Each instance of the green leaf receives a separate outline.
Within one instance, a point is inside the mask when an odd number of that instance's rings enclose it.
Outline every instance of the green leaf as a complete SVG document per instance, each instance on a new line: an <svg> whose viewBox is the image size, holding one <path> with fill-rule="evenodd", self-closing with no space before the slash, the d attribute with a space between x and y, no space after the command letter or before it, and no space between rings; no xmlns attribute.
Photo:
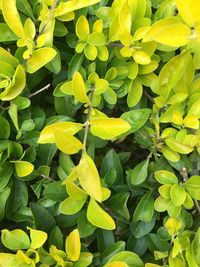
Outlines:
<svg viewBox="0 0 200 267"><path fill-rule="evenodd" d="M10 30L10 29L7 24L3 23L0 23L0 42L15 41L19 38Z"/></svg>
<svg viewBox="0 0 200 267"><path fill-rule="evenodd" d="M0 197L0 222L4 219L5 211L5 209L6 203L11 191L9 187L5 188L2 192L1 190Z"/></svg>
<svg viewBox="0 0 200 267"><path fill-rule="evenodd" d="M171 172L164 170L158 170L160 171L156 171L155 174L154 172L155 178L159 183L164 184L178 184L178 180L175 174Z"/></svg>
<svg viewBox="0 0 200 267"><path fill-rule="evenodd" d="M154 200L151 192L147 192L141 199L138 204L133 215L133 219L134 221L138 221L140 220L146 222L150 222L153 216L154 212Z"/></svg>
<svg viewBox="0 0 200 267"><path fill-rule="evenodd" d="M14 170L14 168L13 164L9 163L10 162L6 162L2 164L1 163L0 170L0 177L3 177L3 179L0 179L0 191L1 191L5 188L9 181L11 177Z"/></svg>
<svg viewBox="0 0 200 267"><path fill-rule="evenodd" d="M189 194L192 198L199 200L200 200L200 176L191 176L183 185L185 189Z"/></svg>
<svg viewBox="0 0 200 267"><path fill-rule="evenodd" d="M81 239L82 238L87 237L91 235L96 229L96 227L89 222L87 218L86 210L84 209L79 216L77 222L77 227L79 231Z"/></svg>
<svg viewBox="0 0 200 267"><path fill-rule="evenodd" d="M139 109L126 112L122 114L121 118L125 120L130 124L131 128L127 133L128 134L132 133L138 130L145 124L149 117L151 113L151 109L145 108L147 109Z"/></svg>
<svg viewBox="0 0 200 267"><path fill-rule="evenodd" d="M60 181L56 181L56 182L49 183L45 188L43 193L45 197L52 200L57 202L60 201L64 200L67 196L67 195L66 191L65 186L61 185L61 183Z"/></svg>
<svg viewBox="0 0 200 267"><path fill-rule="evenodd" d="M181 154L187 154L191 153L194 149L194 148L177 141L173 138L168 138L164 140L166 141L165 142L169 147L169 148L176 152L180 153Z"/></svg>
<svg viewBox="0 0 200 267"><path fill-rule="evenodd" d="M55 49L47 47L42 47L44 48L40 48L34 51L33 52L31 56L27 61L27 66L26 64L27 70L27 72L32 74L48 63L55 57L57 53Z"/></svg>
<svg viewBox="0 0 200 267"><path fill-rule="evenodd" d="M5 20L7 24L16 35L20 37L24 37L24 29L18 12L16 6L16 0L9 0L7 1L2 1L1 6L4 19Z"/></svg>
<svg viewBox="0 0 200 267"><path fill-rule="evenodd" d="M78 229L76 229L72 231L66 239L65 245L65 249L67 254L69 258L69 260L73 261L77 261L79 259L81 248L80 237Z"/></svg>
<svg viewBox="0 0 200 267"><path fill-rule="evenodd" d="M174 184L171 188L170 192L170 196L172 201L175 206L181 206L184 202L186 198L186 193L184 188L176 184Z"/></svg>
<svg viewBox="0 0 200 267"><path fill-rule="evenodd" d="M87 211L87 218L89 222L98 227L101 228L109 230L112 230L116 228L115 223L110 215L103 210L92 197L89 202L88 208Z"/></svg>
<svg viewBox="0 0 200 267"><path fill-rule="evenodd" d="M136 166L131 172L131 183L134 185L138 185L142 183L147 179L148 173L149 158L147 158L147 159L141 162L137 165Z"/></svg>
<svg viewBox="0 0 200 267"><path fill-rule="evenodd" d="M23 231L19 229L17 229L10 231L6 229L5 229L0 232L2 232L1 239L4 246L9 249L14 250L22 249L26 249L30 248L30 241L28 235Z"/></svg>
<svg viewBox="0 0 200 267"><path fill-rule="evenodd" d="M78 175L80 183L82 187L87 193L89 195L95 199L100 202L102 201L102 193L101 188L99 175L96 167L92 159L85 153L84 153L77 167L76 166L76 171Z"/></svg>
<svg viewBox="0 0 200 267"><path fill-rule="evenodd" d="M25 161L12 161L10 162L14 163L16 172L19 177L24 177L30 174L34 169L34 165L29 162Z"/></svg>
<svg viewBox="0 0 200 267"><path fill-rule="evenodd" d="M103 119L99 119L91 120L90 125L91 125L90 128L92 134L101 138L105 140L109 140L114 138L126 132L130 129L130 125L124 120L120 118L107 118Z"/></svg>
<svg viewBox="0 0 200 267"><path fill-rule="evenodd" d="M10 135L10 125L9 123L4 117L0 116L0 126L1 124L0 131L0 139L8 139Z"/></svg>

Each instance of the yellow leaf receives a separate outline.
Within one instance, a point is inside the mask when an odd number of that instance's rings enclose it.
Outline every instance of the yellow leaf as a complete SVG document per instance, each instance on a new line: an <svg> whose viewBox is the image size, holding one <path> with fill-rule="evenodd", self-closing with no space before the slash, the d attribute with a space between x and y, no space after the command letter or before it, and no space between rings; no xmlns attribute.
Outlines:
<svg viewBox="0 0 200 267"><path fill-rule="evenodd" d="M104 201L108 199L110 197L111 193L111 191L107 188L103 187L101 188L102 192L102 201Z"/></svg>
<svg viewBox="0 0 200 267"><path fill-rule="evenodd" d="M79 72L75 72L73 76L72 83L73 91L76 99L81 102L83 103L87 103L89 101L87 96L86 91L85 85L82 77L80 73Z"/></svg>
<svg viewBox="0 0 200 267"><path fill-rule="evenodd" d="M77 261L79 259L80 255L81 248L80 237L78 229L76 229L72 231L67 238L65 244L65 249L68 256L69 260L73 261Z"/></svg>
<svg viewBox="0 0 200 267"><path fill-rule="evenodd" d="M194 129L198 129L199 127L199 121L197 117L198 116L196 116L192 114L188 114L184 119L184 126L190 128Z"/></svg>
<svg viewBox="0 0 200 267"><path fill-rule="evenodd" d="M159 265L150 263L146 263L145 266L146 267L162 267Z"/></svg>
<svg viewBox="0 0 200 267"><path fill-rule="evenodd" d="M0 99L4 101L8 101L11 100L16 97L22 92L25 87L26 83L26 75L23 67L21 66L23 65L18 65L18 67L17 67L11 83L2 94L0 94ZM1 95L2 95L4 96L1 97Z"/></svg>
<svg viewBox="0 0 200 267"><path fill-rule="evenodd" d="M178 219L174 218L170 218L165 222L165 226L167 230L170 235L171 236L172 236L179 231L182 226L182 224Z"/></svg>
<svg viewBox="0 0 200 267"><path fill-rule="evenodd" d="M91 198L88 206L87 213L87 218L89 222L98 227L104 229L108 230L112 230L116 228L116 227L115 223L111 216L102 209L93 198Z"/></svg>
<svg viewBox="0 0 200 267"><path fill-rule="evenodd" d="M193 0L176 0L176 5L178 9L179 13L184 21L191 27L193 27L197 26L200 22L200 18L199 16L200 12L200 8L199 1Z"/></svg>
<svg viewBox="0 0 200 267"><path fill-rule="evenodd" d="M37 249L43 246L44 242L45 243L47 239L47 233L46 233L42 231L33 229L28 227L28 228L30 231L31 247L33 249Z"/></svg>
<svg viewBox="0 0 200 267"><path fill-rule="evenodd" d="M183 123L183 119L181 113L177 111L174 111L172 115L172 122L178 125L182 125Z"/></svg>
<svg viewBox="0 0 200 267"><path fill-rule="evenodd" d="M167 138L165 141L165 142L172 150L181 154L188 154L190 153L195 149L190 146L186 145L185 145L182 143L177 141L173 138Z"/></svg>
<svg viewBox="0 0 200 267"><path fill-rule="evenodd" d="M102 32L103 28L103 20L102 19L98 19L93 25L93 27L92 31L95 32Z"/></svg>
<svg viewBox="0 0 200 267"><path fill-rule="evenodd" d="M99 119L91 120L91 128L90 126L91 132L92 134L106 140L109 140L114 138L126 132L131 128L130 126L127 122L120 118L106 118L104 119Z"/></svg>
<svg viewBox="0 0 200 267"><path fill-rule="evenodd" d="M76 171L78 175L80 183L83 188L87 193L89 195L95 199L100 202L102 201L102 194L100 180L98 172L96 167L92 159L85 153L84 153L82 157L78 166L76 167Z"/></svg>
<svg viewBox="0 0 200 267"><path fill-rule="evenodd" d="M38 70L49 62L55 57L57 53L55 49L48 47L42 47L44 48L40 48L34 51L33 51L32 55L27 61L27 72L32 74Z"/></svg>
<svg viewBox="0 0 200 267"><path fill-rule="evenodd" d="M17 265L18 263L17 258L16 260L16 256L15 254L5 253L0 253L0 266L13 267Z"/></svg>
<svg viewBox="0 0 200 267"><path fill-rule="evenodd" d="M19 177L23 177L29 175L34 169L34 165L27 161L12 161L10 162L14 163L16 172Z"/></svg>
<svg viewBox="0 0 200 267"><path fill-rule="evenodd" d="M66 185L66 189L68 194L70 198L72 198L76 200L85 199L87 196L87 194L78 186L74 183L72 182L68 182Z"/></svg>
<svg viewBox="0 0 200 267"><path fill-rule="evenodd" d="M67 133L61 130L55 129L57 130L54 130L55 143L58 149L67 154L73 154L78 153L80 149L82 149L83 146L81 142L76 138L74 136Z"/></svg>
<svg viewBox="0 0 200 267"><path fill-rule="evenodd" d="M145 65L149 64L151 61L151 59L149 55L143 51L136 51L133 53L133 57L134 59L138 64Z"/></svg>
<svg viewBox="0 0 200 267"><path fill-rule="evenodd" d="M4 19L5 20L7 24L16 35L20 37L24 37L24 29L18 12L16 6L16 0L3 0L2 2L1 0L2 7L2 11Z"/></svg>
<svg viewBox="0 0 200 267"><path fill-rule="evenodd" d="M189 38L191 34L191 32L190 28L186 25L182 23L175 17L170 17L172 18L166 18L162 20L157 21L147 32L143 40L144 42L153 41L153 40L167 46L177 47L186 45L189 41Z"/></svg>
<svg viewBox="0 0 200 267"><path fill-rule="evenodd" d="M87 41L87 39L90 33L89 25L88 21L85 16L81 15L77 21L76 26L76 34L80 40L85 41Z"/></svg>
<svg viewBox="0 0 200 267"><path fill-rule="evenodd" d="M58 123L51 124L45 127L40 134L40 136L38 140L38 143L41 144L51 143L55 143L55 139L54 134L55 131L62 131L68 134L73 135L79 131L82 127L82 124L78 123L70 122L56 122Z"/></svg>
<svg viewBox="0 0 200 267"><path fill-rule="evenodd" d="M114 261L110 262L104 265L103 267L127 267L129 266L125 263L121 261Z"/></svg>

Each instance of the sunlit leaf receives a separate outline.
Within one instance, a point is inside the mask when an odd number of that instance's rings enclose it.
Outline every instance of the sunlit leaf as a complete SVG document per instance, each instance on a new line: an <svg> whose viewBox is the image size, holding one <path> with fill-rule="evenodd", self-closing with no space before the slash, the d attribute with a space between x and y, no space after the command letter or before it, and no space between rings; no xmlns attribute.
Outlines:
<svg viewBox="0 0 200 267"><path fill-rule="evenodd" d="M47 233L46 233L42 231L30 228L28 228L30 231L31 247L32 249L36 249L42 247L45 242L46 242L47 238Z"/></svg>
<svg viewBox="0 0 200 267"><path fill-rule="evenodd" d="M24 177L30 174L34 169L34 165L31 163L27 161L12 161L10 162L14 163L16 172L19 177Z"/></svg>
<svg viewBox="0 0 200 267"><path fill-rule="evenodd" d="M75 72L73 76L72 85L74 94L76 99L79 101L83 103L87 103L88 101L88 97L87 97L85 85L82 77L80 73L79 72Z"/></svg>
<svg viewBox="0 0 200 267"><path fill-rule="evenodd" d="M65 249L67 254L69 258L69 260L73 261L77 261L79 259L80 253L81 248L80 237L78 229L76 229L72 231L66 239L65 245Z"/></svg>
<svg viewBox="0 0 200 267"><path fill-rule="evenodd" d="M6 229L5 229L0 232L2 232L1 239L5 247L6 247L12 250L25 249L31 248L30 247L30 241L28 236L23 230L17 229L10 231Z"/></svg>

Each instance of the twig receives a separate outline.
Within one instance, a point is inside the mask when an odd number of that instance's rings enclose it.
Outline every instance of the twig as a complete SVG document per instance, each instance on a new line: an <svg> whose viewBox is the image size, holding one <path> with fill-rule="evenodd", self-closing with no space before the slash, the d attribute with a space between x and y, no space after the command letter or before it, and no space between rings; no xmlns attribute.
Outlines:
<svg viewBox="0 0 200 267"><path fill-rule="evenodd" d="M52 15L53 12L58 2L58 0L54 0L53 6L52 4L48 17L47 18L47 19L39 33L35 36L34 42L36 43L37 39L42 35L46 28L50 19L51 19Z"/></svg>
<svg viewBox="0 0 200 267"><path fill-rule="evenodd" d="M148 98L150 102L154 104L155 102L153 97L145 90L143 90L143 94Z"/></svg>
<svg viewBox="0 0 200 267"><path fill-rule="evenodd" d="M91 92L89 101L88 108L87 116L85 124L84 123L85 129L83 141L83 153L85 152L86 148L87 138L90 125L90 118L92 106L92 102L94 94L94 89L96 88L92 87L92 91Z"/></svg>
<svg viewBox="0 0 200 267"><path fill-rule="evenodd" d="M50 83L48 84L42 88L35 92L29 95L29 99L30 98L48 89L51 85Z"/></svg>

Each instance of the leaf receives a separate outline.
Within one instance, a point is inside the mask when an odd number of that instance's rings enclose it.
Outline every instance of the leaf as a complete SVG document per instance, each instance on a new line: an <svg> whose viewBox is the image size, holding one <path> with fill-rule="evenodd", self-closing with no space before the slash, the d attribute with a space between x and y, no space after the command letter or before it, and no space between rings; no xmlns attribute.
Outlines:
<svg viewBox="0 0 200 267"><path fill-rule="evenodd" d="M83 103L87 103L89 101L87 96L86 91L85 85L82 77L80 73L79 72L75 72L73 76L72 83L72 85L75 97L77 100Z"/></svg>
<svg viewBox="0 0 200 267"><path fill-rule="evenodd" d="M88 208L87 211L87 217L88 221L92 223L94 225L100 228L107 229L107 230L111 230L115 229L116 225L111 216L102 209L92 197L89 202Z"/></svg>
<svg viewBox="0 0 200 267"><path fill-rule="evenodd" d="M130 125L124 120L120 118L107 118L109 119L104 118L106 119L101 119L91 120L90 125L91 125L90 128L92 134L101 138L105 140L109 140L114 138L126 132L130 129Z"/></svg>
<svg viewBox="0 0 200 267"><path fill-rule="evenodd" d="M86 197L78 200L71 198L70 197L65 199L65 200L60 203L59 210L62 213L68 215L72 215L76 213L81 210L86 201L87 197L86 195Z"/></svg>
<svg viewBox="0 0 200 267"><path fill-rule="evenodd" d="M151 113L151 109L145 108L147 109L141 109L133 110L126 112L122 114L121 118L128 122L131 127L131 129L126 133L128 134L132 133L138 130L145 124L149 117Z"/></svg>
<svg viewBox="0 0 200 267"><path fill-rule="evenodd" d="M78 175L80 183L83 188L88 194L89 195L95 199L100 202L102 201L102 193L101 188L99 175L96 167L92 159L85 153L84 153L77 167L76 166L76 171Z"/></svg>
<svg viewBox="0 0 200 267"><path fill-rule="evenodd" d="M173 138L167 138L166 137L165 142L172 150L181 154L188 154L190 153L195 149L187 145L185 145L182 143L177 141Z"/></svg>
<svg viewBox="0 0 200 267"><path fill-rule="evenodd" d="M97 46L101 46L105 45L106 41L106 39L103 33L101 32L93 32L88 38L87 42L91 45Z"/></svg>
<svg viewBox="0 0 200 267"><path fill-rule="evenodd" d="M182 23L175 17L169 17L171 18L167 18L157 21L147 32L143 40L144 42L155 41L164 45L175 47L179 47L188 44L190 35L191 35L191 31L189 27L186 25Z"/></svg>
<svg viewBox="0 0 200 267"><path fill-rule="evenodd" d="M173 204L176 206L181 206L184 202L186 198L186 193L183 187L180 186L176 184L174 184L171 188L170 192L170 196Z"/></svg>
<svg viewBox="0 0 200 267"><path fill-rule="evenodd" d="M84 209L79 216L77 222L77 227L79 231L81 239L82 238L87 237L94 233L94 232L96 229L96 227L89 222L87 218L86 211L85 209Z"/></svg>
<svg viewBox="0 0 200 267"><path fill-rule="evenodd" d="M87 39L90 33L89 24L85 16L84 17L83 15L79 17L76 24L76 34L80 40L85 41L87 41Z"/></svg>
<svg viewBox="0 0 200 267"><path fill-rule="evenodd" d="M148 168L149 162L149 158L147 158L147 159L141 162L137 165L134 168L131 172L131 184L136 185L143 183L147 178L148 174Z"/></svg>
<svg viewBox="0 0 200 267"><path fill-rule="evenodd" d="M0 116L0 126L1 124L0 131L0 139L8 139L10 135L10 125L9 123L4 117Z"/></svg>
<svg viewBox="0 0 200 267"><path fill-rule="evenodd" d="M24 37L24 31L22 23L18 12L16 6L16 0L8 0L6 1L2 1L1 4L2 11L4 19L5 20L7 24L16 35L20 37Z"/></svg>
<svg viewBox="0 0 200 267"><path fill-rule="evenodd" d="M185 22L187 24L191 27L194 27L200 23L199 15L200 11L200 6L199 6L197 1L193 0L187 0L183 1L179 0L176 0L176 5L178 9L179 13L180 14L182 18Z"/></svg>
<svg viewBox="0 0 200 267"><path fill-rule="evenodd" d="M44 197L52 200L58 202L64 200L67 196L67 195L66 191L65 186L61 185L61 183L60 181L56 181L56 182L49 183L45 188L43 192Z"/></svg>
<svg viewBox="0 0 200 267"><path fill-rule="evenodd" d="M121 261L125 263L130 267L143 267L144 265L142 261L137 254L134 253L129 251L124 251L117 253L117 254L110 258L108 262Z"/></svg>
<svg viewBox="0 0 200 267"><path fill-rule="evenodd" d="M22 92L25 87L26 83L26 75L23 67L21 66L23 65L18 65L16 69L15 74L14 74L12 82L10 84L2 94L0 94L0 99L4 101L7 101L11 100L16 97Z"/></svg>
<svg viewBox="0 0 200 267"><path fill-rule="evenodd" d="M105 267L127 267L129 266L125 263L121 261L115 261L108 263L103 266Z"/></svg>
<svg viewBox="0 0 200 267"><path fill-rule="evenodd" d="M16 263L17 263L16 261L17 259L15 254L5 253L0 253L0 262L1 266L12 267L16 267Z"/></svg>
<svg viewBox="0 0 200 267"><path fill-rule="evenodd" d="M98 54L98 51L96 47L92 45L88 44L87 43L84 49L84 51L86 58L87 58L92 61L95 60Z"/></svg>
<svg viewBox="0 0 200 267"><path fill-rule="evenodd" d="M132 85L128 94L127 101L128 107L132 107L136 105L137 105L141 98L143 93L143 87L141 83L138 79L135 79L132 83Z"/></svg>
<svg viewBox="0 0 200 267"><path fill-rule="evenodd" d="M15 41L19 38L10 30L10 29L7 24L3 23L0 23L0 42Z"/></svg>
<svg viewBox="0 0 200 267"><path fill-rule="evenodd" d="M164 96L164 97L166 100L171 90L178 82L181 78L184 72L187 65L187 63L190 57L188 52L184 52L184 53L178 55L174 57L166 64L165 65L160 72L159 77L159 87L160 95Z"/></svg>
<svg viewBox="0 0 200 267"><path fill-rule="evenodd" d="M197 117L199 120L200 118L200 99L196 99L198 100L194 102L189 109L188 114L189 115L193 115Z"/></svg>
<svg viewBox="0 0 200 267"><path fill-rule="evenodd" d="M4 219L5 211L6 203L11 191L9 187L5 188L2 192L1 190L0 197L0 222Z"/></svg>
<svg viewBox="0 0 200 267"><path fill-rule="evenodd" d="M79 150L83 148L83 146L81 142L78 139L71 135L65 132L59 130L55 130L57 131L54 131L55 143L58 149L67 154L74 154L79 152Z"/></svg>
<svg viewBox="0 0 200 267"><path fill-rule="evenodd" d="M194 129L198 129L199 127L199 121L197 117L197 116L190 114L188 114L184 119L184 126L190 128Z"/></svg>
<svg viewBox="0 0 200 267"><path fill-rule="evenodd" d="M80 237L78 229L76 229L72 231L66 239L65 245L65 249L68 256L69 260L73 261L77 261L79 259L80 255L81 248Z"/></svg>
<svg viewBox="0 0 200 267"><path fill-rule="evenodd" d="M24 177L30 174L34 169L34 165L29 162L25 161L12 161L10 162L14 163L15 166L15 170L18 176L20 177Z"/></svg>
<svg viewBox="0 0 200 267"><path fill-rule="evenodd" d="M178 162L180 159L180 155L176 152L172 150L168 147L166 146L164 146L160 149L166 159L172 162Z"/></svg>
<svg viewBox="0 0 200 267"><path fill-rule="evenodd" d="M33 249L37 249L43 246L44 242L45 243L47 239L47 233L44 232L39 230L33 229L28 227L28 228L30 231L31 247Z"/></svg>
<svg viewBox="0 0 200 267"><path fill-rule="evenodd" d="M58 122L46 126L42 131L38 140L38 143L41 144L51 143L55 143L55 140L54 133L58 131L62 131L70 135L74 135L76 133L82 128L82 124L78 123L70 122Z"/></svg>
<svg viewBox="0 0 200 267"><path fill-rule="evenodd" d="M78 186L75 183L71 182L67 182L66 186L67 192L70 198L74 199L75 200L81 200L87 198L87 195L85 191L83 190Z"/></svg>
<svg viewBox="0 0 200 267"><path fill-rule="evenodd" d="M175 174L169 171L163 170L158 170L160 171L156 171L154 174L155 178L159 183L164 184L178 184L178 180Z"/></svg>
<svg viewBox="0 0 200 267"><path fill-rule="evenodd" d="M191 176L183 185L185 189L193 199L200 200L200 176Z"/></svg>
<svg viewBox="0 0 200 267"><path fill-rule="evenodd" d="M151 192L147 192L141 199L138 204L135 210L133 215L133 219L134 221L138 221L140 220L146 222L150 222L153 216L154 212L154 200Z"/></svg>
<svg viewBox="0 0 200 267"><path fill-rule="evenodd" d="M9 249L13 250L26 249L30 248L30 241L28 235L23 231L19 229L17 229L10 231L6 229L5 229L0 232L2 232L1 239L4 246Z"/></svg>
<svg viewBox="0 0 200 267"><path fill-rule="evenodd" d="M55 49L48 47L42 47L44 48L40 48L34 51L33 52L31 56L27 61L27 66L26 64L27 70L27 72L31 74L35 72L48 63L55 57L57 53Z"/></svg>

